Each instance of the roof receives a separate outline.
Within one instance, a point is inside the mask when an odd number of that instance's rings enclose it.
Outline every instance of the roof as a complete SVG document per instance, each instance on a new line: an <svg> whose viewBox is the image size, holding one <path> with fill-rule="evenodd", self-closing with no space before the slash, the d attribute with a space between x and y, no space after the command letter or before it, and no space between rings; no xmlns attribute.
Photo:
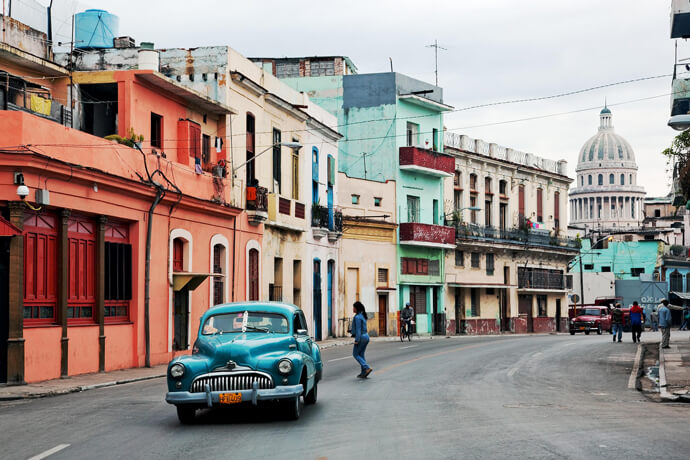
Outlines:
<svg viewBox="0 0 690 460"><path fill-rule="evenodd" d="M245 302L238 302L218 305L211 308L204 314L207 315L222 313L231 313L247 311L258 311L272 313L278 313L286 315L290 315L302 309L294 305L280 302L258 301L247 301Z"/></svg>
<svg viewBox="0 0 690 460"><path fill-rule="evenodd" d="M608 107L605 107L601 110L600 114L611 114L610 108L609 110Z"/></svg>

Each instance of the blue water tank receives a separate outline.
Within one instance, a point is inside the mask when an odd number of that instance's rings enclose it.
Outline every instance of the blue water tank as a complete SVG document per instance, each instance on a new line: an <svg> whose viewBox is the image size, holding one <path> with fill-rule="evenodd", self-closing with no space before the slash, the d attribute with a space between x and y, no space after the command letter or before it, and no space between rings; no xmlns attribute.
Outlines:
<svg viewBox="0 0 690 460"><path fill-rule="evenodd" d="M116 15L111 14L104 10L96 9L89 9L75 15L75 48L113 48L113 39L118 36L119 28L119 19Z"/></svg>

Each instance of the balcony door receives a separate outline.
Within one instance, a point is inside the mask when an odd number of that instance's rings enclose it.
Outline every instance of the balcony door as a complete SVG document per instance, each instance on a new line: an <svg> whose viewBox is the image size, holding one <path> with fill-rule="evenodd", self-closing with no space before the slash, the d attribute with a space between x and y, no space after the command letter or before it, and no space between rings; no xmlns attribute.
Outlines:
<svg viewBox="0 0 690 460"><path fill-rule="evenodd" d="M418 196L407 195L408 222L420 222L420 200Z"/></svg>
<svg viewBox="0 0 690 460"><path fill-rule="evenodd" d="M321 322L322 314L322 298L321 275L321 261L318 259L314 259L313 264L313 323L315 340L319 341L322 340Z"/></svg>

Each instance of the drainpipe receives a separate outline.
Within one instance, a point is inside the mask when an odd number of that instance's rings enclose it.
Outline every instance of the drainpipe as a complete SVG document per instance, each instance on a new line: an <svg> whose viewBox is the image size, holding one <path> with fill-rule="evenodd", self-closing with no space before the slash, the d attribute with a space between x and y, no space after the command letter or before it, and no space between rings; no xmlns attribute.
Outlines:
<svg viewBox="0 0 690 460"><path fill-rule="evenodd" d="M156 188L156 196L150 207L148 214L145 261L145 302L144 306L145 312L145 367L151 368L150 357L150 272L151 250L152 228L152 222L155 208L160 202L164 195L164 189L161 184L153 181L153 184Z"/></svg>
<svg viewBox="0 0 690 460"><path fill-rule="evenodd" d="M51 0L49 5L47 8L47 38L49 43L48 45L50 46L50 50L52 50L52 38L53 40L52 31L52 8L53 0Z"/></svg>

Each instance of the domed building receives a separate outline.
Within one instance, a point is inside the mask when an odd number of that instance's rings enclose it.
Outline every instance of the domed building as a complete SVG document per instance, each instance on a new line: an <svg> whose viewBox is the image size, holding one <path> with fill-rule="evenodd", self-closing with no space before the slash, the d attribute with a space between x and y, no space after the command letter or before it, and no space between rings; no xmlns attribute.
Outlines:
<svg viewBox="0 0 690 460"><path fill-rule="evenodd" d="M600 229L635 229L639 227L644 218L643 213L645 192L643 187L636 185L638 169L633 150L628 142L614 131L611 110L606 107L600 112L600 127L596 134L586 141L579 154L576 170L576 182L569 192L570 202L570 225L587 230Z"/></svg>

